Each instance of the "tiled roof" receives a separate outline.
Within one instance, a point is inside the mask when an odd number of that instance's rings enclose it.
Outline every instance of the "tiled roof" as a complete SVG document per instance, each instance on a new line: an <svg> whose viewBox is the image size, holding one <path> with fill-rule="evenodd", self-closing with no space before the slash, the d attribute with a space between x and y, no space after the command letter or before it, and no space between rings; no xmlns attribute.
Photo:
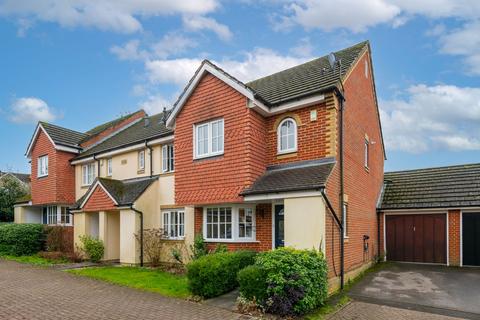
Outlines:
<svg viewBox="0 0 480 320"><path fill-rule="evenodd" d="M446 208L459 207L480 206L480 164L469 164L444 167L423 169L385 173L385 186L381 209L404 209L427 208Z"/></svg>
<svg viewBox="0 0 480 320"><path fill-rule="evenodd" d="M77 148L79 148L79 143L85 138L89 136L84 133L79 132L69 129L65 128L45 122L39 122L46 131L56 145L57 144Z"/></svg>
<svg viewBox="0 0 480 320"><path fill-rule="evenodd" d="M290 164L273 166L268 167L266 172L256 180L252 186L241 193L244 196L250 195L283 192L317 190L323 188L335 164L335 160L331 158L318 159L320 160L295 162Z"/></svg>
<svg viewBox="0 0 480 320"><path fill-rule="evenodd" d="M111 121L104 123L93 128L87 131L86 133L88 136L83 141L87 140L92 137L99 134L108 129L112 127L129 118L138 113L143 113L144 115L144 110L138 110L138 111L125 115Z"/></svg>
<svg viewBox="0 0 480 320"><path fill-rule="evenodd" d="M125 206L133 204L154 181L158 179L158 176L152 176L154 177L139 178L124 180L116 180L105 178L97 178L92 184L89 189L84 196L79 199L73 209L79 209L81 204L83 203L90 192L96 185L97 180L107 191L115 200L118 204L118 206Z"/></svg>
<svg viewBox="0 0 480 320"><path fill-rule="evenodd" d="M173 131L166 128L166 127L162 120L163 118L163 112L140 120L125 128L101 143L83 151L76 159L80 159L91 156L94 154L111 150L124 146L140 142L154 138L169 135L173 133Z"/></svg>
<svg viewBox="0 0 480 320"><path fill-rule="evenodd" d="M329 65L328 56L324 56L314 60L265 77L245 84L270 105L274 105L295 99L311 95L325 90L331 88L337 84L339 73L339 68L332 70ZM336 59L341 61L341 75L344 76L365 49L369 44L367 40L348 48L335 52Z"/></svg>

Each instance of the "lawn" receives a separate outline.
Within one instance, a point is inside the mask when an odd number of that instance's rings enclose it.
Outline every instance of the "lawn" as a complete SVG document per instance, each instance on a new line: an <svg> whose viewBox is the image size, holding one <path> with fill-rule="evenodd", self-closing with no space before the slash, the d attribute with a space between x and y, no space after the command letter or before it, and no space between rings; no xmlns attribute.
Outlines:
<svg viewBox="0 0 480 320"><path fill-rule="evenodd" d="M4 255L0 254L0 259L2 259L14 261L21 263L25 263L35 265L44 266L48 266L56 264L60 264L68 262L69 261L61 259L59 260L54 260L43 258L36 254L35 255L23 256L18 256Z"/></svg>
<svg viewBox="0 0 480 320"><path fill-rule="evenodd" d="M134 288L161 294L165 296L180 298L186 298L191 295L188 288L187 277L183 275L174 275L163 271L152 269L137 267L93 267L88 268L69 270L65 271L74 274L84 276L120 285Z"/></svg>

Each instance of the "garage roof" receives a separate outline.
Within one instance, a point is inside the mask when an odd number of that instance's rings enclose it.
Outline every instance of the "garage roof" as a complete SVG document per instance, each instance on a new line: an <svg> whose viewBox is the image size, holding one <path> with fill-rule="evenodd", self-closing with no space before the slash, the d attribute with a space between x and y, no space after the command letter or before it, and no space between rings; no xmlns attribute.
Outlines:
<svg viewBox="0 0 480 320"><path fill-rule="evenodd" d="M480 164L468 164L442 167L403 171L384 173L385 187L381 209L405 209L438 208L467 207L480 206Z"/></svg>

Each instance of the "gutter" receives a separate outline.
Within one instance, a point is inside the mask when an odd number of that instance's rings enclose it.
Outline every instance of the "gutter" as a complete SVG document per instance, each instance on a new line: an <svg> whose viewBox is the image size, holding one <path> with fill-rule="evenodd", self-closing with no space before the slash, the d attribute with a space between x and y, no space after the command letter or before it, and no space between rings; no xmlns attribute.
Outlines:
<svg viewBox="0 0 480 320"><path fill-rule="evenodd" d="M143 267L144 265L144 241L143 241L144 225L143 212L138 210L133 207L133 204L128 208L140 215L140 266Z"/></svg>

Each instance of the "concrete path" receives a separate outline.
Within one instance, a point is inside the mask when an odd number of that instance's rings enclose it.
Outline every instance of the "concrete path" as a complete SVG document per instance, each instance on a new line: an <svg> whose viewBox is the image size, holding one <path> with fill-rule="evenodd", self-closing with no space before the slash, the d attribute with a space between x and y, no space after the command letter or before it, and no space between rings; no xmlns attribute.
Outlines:
<svg viewBox="0 0 480 320"><path fill-rule="evenodd" d="M49 268L42 268L6 261L0 259L0 319L60 319L64 320L75 319L113 319L117 320L132 319L138 320L161 319L248 319L248 317L233 313L221 308L161 296L161 295L109 284L104 282L76 276Z"/></svg>

